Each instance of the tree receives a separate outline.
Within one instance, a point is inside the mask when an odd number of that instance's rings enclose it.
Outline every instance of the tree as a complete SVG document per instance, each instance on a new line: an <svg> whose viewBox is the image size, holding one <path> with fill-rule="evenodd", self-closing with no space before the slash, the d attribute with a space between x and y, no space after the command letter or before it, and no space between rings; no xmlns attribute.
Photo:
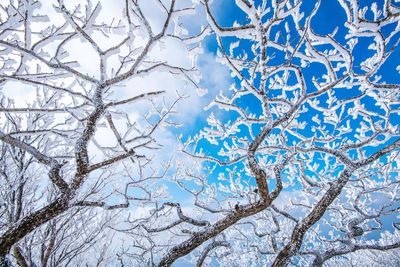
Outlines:
<svg viewBox="0 0 400 267"><path fill-rule="evenodd" d="M154 149L160 148L154 135L166 125L174 125L175 121L169 119L174 114L177 103L184 97L177 88L174 96L167 92L168 80L163 84L163 88L147 88L146 84L135 79L166 74L182 81L181 85L194 83L196 73L190 64L174 64L166 58L158 60L154 53L174 42L184 49L191 39L181 37L177 27L179 18L196 7L190 3L178 5L175 0L166 3L159 1L146 2L128 1L117 7L124 15L118 19L108 18L100 3L77 4L61 1L50 2L33 0L25 1L1 2L0 47L0 80L2 91L0 104L1 176L1 193L0 266L16 262L23 267L34 264L45 266L69 265L72 260L92 247L97 237L108 235L103 232L115 210L127 207L132 203L146 202L151 203L163 196L164 185L160 182L169 168L170 161L153 163ZM158 21L149 20L146 9L158 7ZM81 233L85 225L89 231ZM22 96L14 92L22 90ZM30 93L31 98L22 99ZM98 208L106 210L101 213Z"/></svg>
<svg viewBox="0 0 400 267"><path fill-rule="evenodd" d="M102 24L100 5L69 6L61 1L53 5L61 24L43 22L38 1L16 1L3 6L0 45L2 87L19 85L36 91L33 100L22 106L5 95L1 102L1 127L0 138L2 146L1 177L2 194L0 256L5 265L6 258L19 264L66 265L70 262L80 263L80 259L96 250L93 246L113 248L110 253L102 250L96 262L86 262L90 265L169 266L178 261L186 261L198 265L268 266L342 264L397 263L400 244L399 207L399 102L400 96L397 61L400 14L395 2L389 0L364 7L360 0L329 1L337 13L337 24L324 27L318 24L326 3L317 0L315 7L299 0L269 1L236 0L228 3L239 19L226 27L215 14L214 5L210 0L194 1L195 7L185 1L149 1L125 1L123 21ZM156 101L165 91L137 89L143 84L128 84L136 77L159 75L166 72L196 87L196 74L191 66L178 66L165 59L158 61L152 52L159 51L170 42L177 42L197 56L193 43L211 33L218 47L217 59L230 70L233 85L222 90L208 107L209 116L203 129L191 137L180 134L181 154L174 165L172 159L161 165L152 158L154 149L159 147L155 133L164 125L176 125L176 105L184 96L173 97L169 94L161 101ZM204 12L209 24L198 36L185 37L185 29L178 17L193 12ZM85 57L75 58L67 55L75 41L87 55L96 70L84 69ZM74 218L82 218L90 232L80 240L72 240L81 227ZM160 7L158 25L147 12L149 2ZM99 135L105 128L115 140L111 145ZM136 92L120 90L123 83L135 88ZM93 223L93 216L104 216L104 221ZM128 106L145 116L133 116ZM59 251L53 244L57 239Z"/></svg>
<svg viewBox="0 0 400 267"><path fill-rule="evenodd" d="M209 106L213 111L207 121L208 125L197 135L183 142L183 152L198 160L198 165L182 167L176 177L178 185L193 197L194 206L166 203L150 212L148 217L131 222L134 226L128 232L137 236L138 228L151 245L137 244L135 252L139 255L160 254L159 266L169 266L182 256L193 255L191 263L250 266L322 265L332 259L343 263L358 255L352 252L388 251L386 257L396 261L393 250L400 247L399 230L395 219L399 203L399 148L400 144L398 121L399 80L393 77L398 52L399 12L392 0L364 7L357 1L337 1L338 24L329 31L318 26L316 17L320 16L322 1L311 7L301 1L258 1L236 0L237 20L229 27L221 26L213 13L211 1L204 0L204 4L209 23L218 42L218 60L229 68L234 81L229 90L223 90ZM369 264L370 258L364 256L365 264ZM172 217L171 221L166 222L166 216ZM390 71L384 70L389 65Z"/></svg>
<svg viewBox="0 0 400 267"><path fill-rule="evenodd" d="M19 240L18 244L14 245L11 252L18 266L59 266L63 263L71 262L81 254L91 248L102 235L107 234L104 230L110 220L109 218L101 218L108 214L99 214L95 210L83 211L83 208L78 207L49 222L43 226L33 230L31 234ZM37 207L41 207L44 202L50 201L58 195L55 188L46 184L41 184L43 170L35 161L34 157L24 150L2 143L1 176L3 180L1 194L2 205L1 214L1 229L5 229L18 224L21 219L34 212ZM43 145L44 139L40 136L36 137L26 136L20 139L29 144L37 143ZM10 115L9 120L14 123L8 130L14 133L22 133L21 129L16 128L19 124ZM35 124L40 127L40 116L34 116L31 126ZM56 149L57 143L47 144L47 149ZM44 194L45 190L49 193Z"/></svg>

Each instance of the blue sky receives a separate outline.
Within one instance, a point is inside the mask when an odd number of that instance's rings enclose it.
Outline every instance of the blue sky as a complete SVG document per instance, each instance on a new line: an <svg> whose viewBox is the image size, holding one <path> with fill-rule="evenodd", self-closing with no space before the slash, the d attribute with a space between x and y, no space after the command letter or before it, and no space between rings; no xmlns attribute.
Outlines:
<svg viewBox="0 0 400 267"><path fill-rule="evenodd" d="M317 13L313 19L311 25L315 33L324 35L336 32L335 39L340 41L343 45L347 42L345 37L349 30L344 25L346 18L345 14L338 1L334 1L322 0ZM216 18L221 26L231 26L233 22L237 21L241 24L245 24L249 22L244 13L229 0L213 1L212 9ZM383 77L381 79L389 83L400 83L400 76L396 70L400 53L399 49L395 49L390 59L385 62L377 73ZM373 38L359 38L353 54L354 60L353 69L355 73L360 74L364 72L359 65L374 53L367 47L373 43ZM316 77L317 78L325 72L316 65L312 65L304 69L304 74L306 77L308 86L312 87L311 78ZM205 56L209 53L215 55L218 49L218 45L214 35L210 35L204 42ZM255 99L250 96L244 98L240 104L246 105L249 111L259 113L261 110ZM339 99L343 99L357 95L361 92L356 88L353 90L335 90L336 95ZM208 86L210 95L214 95L221 90L227 93L229 88L213 88L212 84L208 84L208 76L202 78L202 85ZM313 8L316 1L303 1L301 11L305 13L306 18ZM283 55L271 49L270 53L275 55L275 58L271 60L271 64L278 64L284 62ZM361 104L364 104L376 111L380 110L370 98L366 97ZM204 125L204 113L197 121L194 128L202 128ZM395 26L391 24L386 27L382 31L385 36L389 35ZM200 70L206 73L208 68L207 62L203 62L200 56ZM292 31L291 38L295 44L301 37ZM398 37L393 39L386 48L388 52L395 44ZM248 42L244 41L239 48L245 51L249 49ZM371 1L360 1L360 7L371 5ZM314 113L305 114L304 120L310 123L310 119ZM226 50L230 41L235 41L235 38L226 38ZM384 1L377 1L378 7L382 8ZM231 78L230 82L239 85L239 81ZM398 116L392 115L392 121L400 120ZM223 113L214 107L210 112ZM368 11L366 17L372 19L372 12ZM226 77L221 77L221 79L226 79ZM229 116L225 118L229 120ZM257 3L262 1L255 1ZM294 63L300 63L299 61Z"/></svg>

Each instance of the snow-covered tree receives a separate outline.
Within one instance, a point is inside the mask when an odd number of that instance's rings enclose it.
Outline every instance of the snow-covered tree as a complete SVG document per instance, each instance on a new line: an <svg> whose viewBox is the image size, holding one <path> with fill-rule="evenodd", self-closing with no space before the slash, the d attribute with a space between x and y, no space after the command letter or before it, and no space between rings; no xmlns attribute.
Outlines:
<svg viewBox="0 0 400 267"><path fill-rule="evenodd" d="M161 181L170 166L170 159L154 160L159 145L156 136L166 126L175 125L176 121L170 119L183 95L181 88L193 86L197 75L193 67L194 55L187 47L194 41L182 31L179 19L194 10L196 3L177 1L128 1L110 2L12 0L0 2L0 139L1 143L0 178L1 195L0 222L0 266L14 262L21 266L52 266L94 264L93 246L102 247L96 241L98 237L108 236L104 231L120 209L143 202L152 203L165 196L165 186ZM178 46L181 53L168 54ZM152 83L155 78L163 82Z"/></svg>
<svg viewBox="0 0 400 267"><path fill-rule="evenodd" d="M205 11L211 28L218 44L217 60L229 68L233 81L231 86L222 90L208 107L211 113L203 130L191 139L183 138L182 150L198 163L190 166L183 162L175 178L180 188L190 195L194 203L165 203L150 212L149 217L130 222L135 226L126 232L137 235L138 231L152 243L142 244L137 253L143 255L160 254L159 266L169 266L182 256L199 266L205 264L225 266L285 266L289 264L303 266L329 264L351 265L356 260L361 267L371 264L371 253L382 251L376 258L378 263L398 263L399 258L395 256L400 246L399 217L399 170L400 158L399 105L400 95L398 57L400 22L399 10L393 1L383 1L364 7L362 1L350 0L329 1L338 19L329 23L336 26L328 29L318 25L325 1L315 1L315 7L306 1L280 0L264 1L236 0L229 3L237 16L231 26L221 25L214 13L212 1L204 0ZM167 215L174 219L165 222Z"/></svg>
<svg viewBox="0 0 400 267"><path fill-rule="evenodd" d="M0 265L43 266L85 265L92 266L169 266L176 264L228 266L307 266L398 265L400 242L399 208L400 122L399 106L400 100L399 58L400 12L397 1L389 0L375 2L352 0L315 1L285 0L239 0L231 1L141 0L88 2L70 1L11 0L1 4L0 17L0 138L1 144L0 179ZM178 89L207 92L199 87L195 64L202 49L196 44L208 35L205 44L215 39L216 59L229 70L232 79L230 88L206 88L210 91L221 90L206 108L208 115L204 127L192 136L178 128L180 154L172 161L170 148L158 153L170 140L162 139L163 126L178 126L178 119L175 115L184 96ZM207 24L198 35L190 35L194 30L185 28L183 15L194 14L196 19L206 18ZM234 21L221 20L215 11L221 2L225 5L219 7L234 12ZM324 24L320 18L330 12L336 19Z"/></svg>

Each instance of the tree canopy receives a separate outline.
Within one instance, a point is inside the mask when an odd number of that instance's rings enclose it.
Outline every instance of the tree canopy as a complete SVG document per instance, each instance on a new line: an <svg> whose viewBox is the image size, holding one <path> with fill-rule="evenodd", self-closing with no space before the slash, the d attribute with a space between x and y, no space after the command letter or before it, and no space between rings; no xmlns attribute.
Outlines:
<svg viewBox="0 0 400 267"><path fill-rule="evenodd" d="M400 5L394 0L372 2L353 0L315 1L287 0L191 0L62 1L10 0L0 4L0 266L306 266L399 265L400 229L399 213L400 203L400 74L399 55Z"/></svg>

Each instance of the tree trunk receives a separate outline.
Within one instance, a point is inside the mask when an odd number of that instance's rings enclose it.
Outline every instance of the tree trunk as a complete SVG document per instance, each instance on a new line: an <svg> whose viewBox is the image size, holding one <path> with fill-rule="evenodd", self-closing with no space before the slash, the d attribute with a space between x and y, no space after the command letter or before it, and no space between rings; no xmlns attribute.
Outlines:
<svg viewBox="0 0 400 267"><path fill-rule="evenodd" d="M5 257L13 245L25 236L35 229L39 227L43 224L56 217L68 209L69 195L64 195L48 205L28 216L22 219L18 224L11 228L3 234L0 238L0 266L4 266L1 264L6 264L4 258L1 263L1 259Z"/></svg>

